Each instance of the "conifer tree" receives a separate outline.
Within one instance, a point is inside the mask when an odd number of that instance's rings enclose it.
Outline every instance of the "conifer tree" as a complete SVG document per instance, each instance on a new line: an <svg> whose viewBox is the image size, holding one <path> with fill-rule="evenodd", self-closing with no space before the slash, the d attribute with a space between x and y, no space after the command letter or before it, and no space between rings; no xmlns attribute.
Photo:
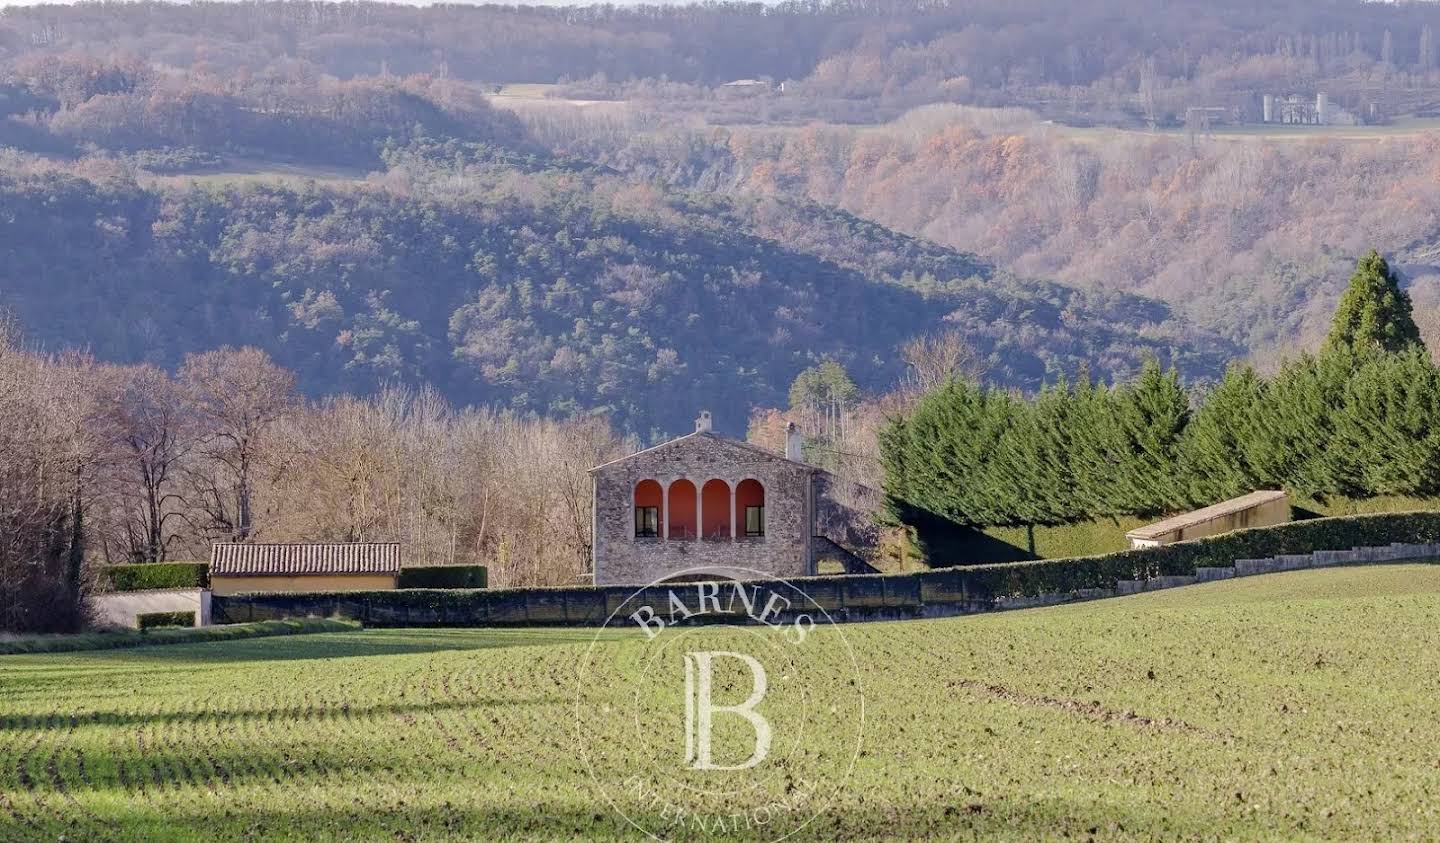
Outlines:
<svg viewBox="0 0 1440 843"><path fill-rule="evenodd" d="M1119 502L1124 496L1118 493L1116 484L1120 467L1121 441L1112 391L1102 384L1092 383L1083 373L1073 392L1069 415L1071 426L1068 434L1070 475L1073 479L1072 499L1077 510L1088 517L1119 514Z"/></svg>
<svg viewBox="0 0 1440 843"><path fill-rule="evenodd" d="M1413 319L1411 302L1407 293L1400 288L1398 279L1378 252L1373 250L1359 260L1356 271L1338 305L1325 346L1325 351L1344 349L1360 355L1372 352L1396 352L1422 343L1418 329Z"/></svg>
<svg viewBox="0 0 1440 843"><path fill-rule="evenodd" d="M1346 478L1348 470L1336 462L1341 455L1335 452L1335 425L1344 408L1346 384L1355 368L1353 355L1346 348L1337 348L1317 357L1306 355L1283 366L1264 390L1255 415L1255 424L1246 449L1247 458L1258 480L1265 485L1282 485L1301 496L1321 495L1346 492L1349 488Z"/></svg>
<svg viewBox="0 0 1440 843"><path fill-rule="evenodd" d="M1249 365L1234 365L1229 368L1220 382L1206 393L1186 429L1181 448L1180 474L1184 478L1189 505L1203 506L1251 491L1263 485L1250 462L1249 446L1255 430L1255 417L1263 400L1264 383Z"/></svg>
<svg viewBox="0 0 1440 843"><path fill-rule="evenodd" d="M1181 436L1189 419L1189 402L1175 369L1163 370L1157 360L1150 359L1143 367L1139 377L1116 391L1114 405L1118 439L1115 511L1126 513L1150 514L1168 511L1183 502L1186 497L1179 480Z"/></svg>
<svg viewBox="0 0 1440 843"><path fill-rule="evenodd" d="M1372 356L1358 366L1346 385L1344 409L1336 419L1335 447L1330 449L1332 473L1347 480L1341 491L1353 495L1433 495L1440 491L1440 373L1423 350L1416 348L1398 354Z"/></svg>

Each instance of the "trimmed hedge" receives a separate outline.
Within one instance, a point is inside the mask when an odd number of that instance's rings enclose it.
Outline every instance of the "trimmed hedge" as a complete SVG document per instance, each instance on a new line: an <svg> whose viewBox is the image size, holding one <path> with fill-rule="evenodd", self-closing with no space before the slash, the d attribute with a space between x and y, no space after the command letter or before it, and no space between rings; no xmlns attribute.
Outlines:
<svg viewBox="0 0 1440 843"><path fill-rule="evenodd" d="M487 587L488 577L488 570L486 566L478 565L456 565L452 566L402 567L397 580L397 589L482 589Z"/></svg>
<svg viewBox="0 0 1440 843"><path fill-rule="evenodd" d="M196 623L196 611L172 611L168 612L140 613L136 615L138 629L142 631L159 628L172 627L194 627Z"/></svg>
<svg viewBox="0 0 1440 843"><path fill-rule="evenodd" d="M1161 576L1192 576L1198 567L1231 567L1237 559L1252 559L1399 543L1424 544L1440 542L1440 511L1349 516L1303 520L1275 526L1249 529L1157 547L1127 550L1099 556L993 564L948 569L918 574L922 578L951 573L963 574L965 592L978 598L1028 597L1093 588L1114 588L1120 580L1146 580Z"/></svg>
<svg viewBox="0 0 1440 843"><path fill-rule="evenodd" d="M283 635L360 630L362 626L352 621L310 618L305 619L191 628L170 627L154 629L143 633L133 630L50 636L39 636L0 641L0 656L36 653L52 653L115 649L131 647L235 640Z"/></svg>
<svg viewBox="0 0 1440 843"><path fill-rule="evenodd" d="M178 562L174 563L151 563L112 565L106 568L112 591L121 592L174 588L209 588L209 569L207 563L195 562Z"/></svg>

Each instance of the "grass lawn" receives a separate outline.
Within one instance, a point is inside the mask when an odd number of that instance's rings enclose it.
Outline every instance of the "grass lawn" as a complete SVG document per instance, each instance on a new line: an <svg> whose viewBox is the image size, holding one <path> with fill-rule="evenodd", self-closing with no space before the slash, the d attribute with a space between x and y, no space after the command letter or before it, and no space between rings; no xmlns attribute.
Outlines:
<svg viewBox="0 0 1440 843"><path fill-rule="evenodd" d="M795 839L899 838L1332 839L1429 838L1440 825L1440 749L1440 567L1414 565L1309 571L1238 580L1079 605L947 620L818 628L812 658L835 682L809 690L822 705L853 694L842 634L855 654L867 706L862 747L842 796ZM593 637L588 630L401 630L341 632L95 652L0 657L0 840L562 839L639 836L597 792L585 770L576 723L576 665ZM599 652L622 658L646 646L639 633L611 633L598 644ZM770 631L717 629L705 634L736 647ZM834 733L823 729L806 737L819 756L830 751ZM640 817L650 809L638 796L618 807Z"/></svg>

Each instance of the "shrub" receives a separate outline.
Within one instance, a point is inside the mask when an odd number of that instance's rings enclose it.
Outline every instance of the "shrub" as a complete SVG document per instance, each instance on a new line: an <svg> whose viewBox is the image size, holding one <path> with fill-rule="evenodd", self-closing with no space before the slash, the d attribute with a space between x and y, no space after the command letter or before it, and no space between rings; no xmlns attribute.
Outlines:
<svg viewBox="0 0 1440 843"><path fill-rule="evenodd" d="M487 587L488 575L486 566L478 565L457 565L402 568L397 581L397 587L401 589L482 589Z"/></svg>
<svg viewBox="0 0 1440 843"><path fill-rule="evenodd" d="M142 613L137 615L137 628L142 631L165 627L194 627L196 623L196 613L192 611L173 611L169 612Z"/></svg>
<svg viewBox="0 0 1440 843"><path fill-rule="evenodd" d="M1114 588L1119 580L1141 580L1174 575L1193 575L1197 567L1230 567L1237 560L1400 543L1425 544L1440 542L1440 512L1417 512L1321 518L1245 530L1160 547L1135 549L1099 556L973 566L924 573L921 577L944 575L960 578L959 584L970 598L1025 597L1090 588Z"/></svg>
<svg viewBox="0 0 1440 843"><path fill-rule="evenodd" d="M122 592L171 588L206 588L209 584L208 564L197 562L180 562L113 565L108 567L107 571L112 590Z"/></svg>

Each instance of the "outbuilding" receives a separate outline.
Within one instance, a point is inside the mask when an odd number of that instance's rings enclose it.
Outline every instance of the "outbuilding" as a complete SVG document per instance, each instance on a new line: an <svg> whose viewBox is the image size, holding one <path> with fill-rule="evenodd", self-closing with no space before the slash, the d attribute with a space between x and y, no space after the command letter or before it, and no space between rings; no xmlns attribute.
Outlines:
<svg viewBox="0 0 1440 843"><path fill-rule="evenodd" d="M1261 490L1190 512L1177 515L1131 531L1126 534L1133 548L1152 547L1247 528L1270 526L1288 522L1292 519L1290 502L1285 492L1274 490Z"/></svg>
<svg viewBox="0 0 1440 843"><path fill-rule="evenodd" d="M214 594L227 595L248 592L307 592L385 590L395 588L401 565L400 545L396 543L312 543L277 544L222 543L213 545L210 567L211 588Z"/></svg>

